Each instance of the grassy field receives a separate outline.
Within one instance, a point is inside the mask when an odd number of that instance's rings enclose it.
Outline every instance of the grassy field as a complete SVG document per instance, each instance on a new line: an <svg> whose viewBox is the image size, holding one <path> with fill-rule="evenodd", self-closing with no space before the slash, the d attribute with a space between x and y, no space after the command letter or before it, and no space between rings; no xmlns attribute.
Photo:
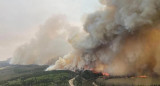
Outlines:
<svg viewBox="0 0 160 86"><path fill-rule="evenodd" d="M153 78L149 77L145 78L133 77L135 78L131 77L133 78L118 78L108 79L98 78L96 81L96 83L100 86L160 86L160 78Z"/></svg>

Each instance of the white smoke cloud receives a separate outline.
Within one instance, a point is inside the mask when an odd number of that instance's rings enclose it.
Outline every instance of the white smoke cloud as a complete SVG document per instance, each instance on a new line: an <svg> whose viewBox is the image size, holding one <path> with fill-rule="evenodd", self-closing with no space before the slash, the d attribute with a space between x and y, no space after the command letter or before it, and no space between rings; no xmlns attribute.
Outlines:
<svg viewBox="0 0 160 86"><path fill-rule="evenodd" d="M158 56L154 55L157 55L159 51L159 47L160 39L157 39L159 30L154 28L159 28L158 23L159 25L160 13L159 15L160 9L160 1L154 0L99 0L104 6L103 10L99 10L92 14L88 15L84 24L84 30L88 33L77 35L70 40L73 47L73 51L57 61L56 61L55 65L50 66L47 70L62 69L72 69L70 70L79 69L84 69L84 68L88 69L92 68L97 71L102 72L107 72L111 74L119 75L137 73L135 74L142 73L152 73L154 72L159 73L159 68L158 64L152 64L155 63L159 63ZM153 46L156 45L157 47Z"/></svg>
<svg viewBox="0 0 160 86"><path fill-rule="evenodd" d="M75 33L79 31L77 27L74 26L69 24L65 16L61 15L56 15L54 16L48 20L45 24L41 26L35 37L30 42L23 45L18 48L15 53L13 58L12 58L10 63L13 64L21 64L25 65L30 64L41 64L39 65L47 64L51 64L58 59L58 57L62 56L70 52L72 49L71 45L67 42L67 40L72 31Z"/></svg>

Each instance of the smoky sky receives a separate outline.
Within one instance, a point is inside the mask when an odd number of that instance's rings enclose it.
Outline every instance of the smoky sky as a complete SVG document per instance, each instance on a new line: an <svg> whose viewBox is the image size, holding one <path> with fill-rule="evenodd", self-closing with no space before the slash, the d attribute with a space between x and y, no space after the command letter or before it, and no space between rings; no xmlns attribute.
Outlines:
<svg viewBox="0 0 160 86"><path fill-rule="evenodd" d="M99 9L98 8L99 5L98 0L0 0L0 60L4 60L8 58L11 58L16 48L21 45L27 42L32 38L33 38L41 25L49 18L55 14L62 14L67 16L69 20L80 25L82 16L83 16L88 13L94 12L95 9Z"/></svg>

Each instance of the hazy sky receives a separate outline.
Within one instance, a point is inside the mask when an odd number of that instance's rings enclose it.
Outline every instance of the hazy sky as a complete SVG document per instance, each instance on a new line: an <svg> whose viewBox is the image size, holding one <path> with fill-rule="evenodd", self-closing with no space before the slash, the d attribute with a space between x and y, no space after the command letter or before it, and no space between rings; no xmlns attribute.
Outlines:
<svg viewBox="0 0 160 86"><path fill-rule="evenodd" d="M93 12L97 9L99 5L98 0L0 0L0 60L4 60L8 58L12 57L13 54L16 48L21 45L30 40L34 35L37 31L39 26L43 24L47 19L51 17L55 14L62 14L67 15L69 20L72 21L79 23L83 15L89 13Z"/></svg>

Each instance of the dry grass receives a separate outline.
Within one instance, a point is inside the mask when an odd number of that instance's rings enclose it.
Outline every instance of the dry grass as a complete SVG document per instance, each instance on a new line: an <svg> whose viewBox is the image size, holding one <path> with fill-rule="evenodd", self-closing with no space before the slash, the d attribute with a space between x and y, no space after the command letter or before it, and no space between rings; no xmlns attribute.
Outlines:
<svg viewBox="0 0 160 86"><path fill-rule="evenodd" d="M135 77L137 78L121 78L107 79L106 80L102 78L97 79L96 81L99 86L160 86L160 77L158 78L150 78L152 77L144 78L139 78Z"/></svg>

